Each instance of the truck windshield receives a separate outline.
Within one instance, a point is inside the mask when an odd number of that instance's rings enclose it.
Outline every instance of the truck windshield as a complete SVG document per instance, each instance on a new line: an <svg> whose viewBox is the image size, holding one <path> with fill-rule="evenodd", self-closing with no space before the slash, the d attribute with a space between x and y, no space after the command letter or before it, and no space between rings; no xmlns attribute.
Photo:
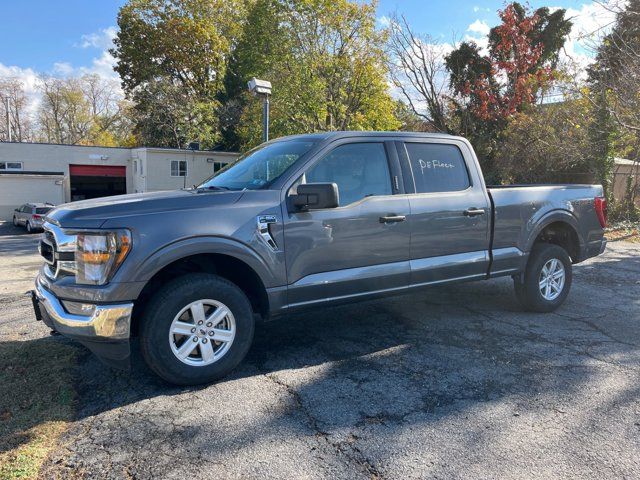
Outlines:
<svg viewBox="0 0 640 480"><path fill-rule="evenodd" d="M279 177L299 158L311 149L315 142L310 140L288 140L260 146L248 152L237 160L220 170L198 187L198 189L224 190L265 189L275 180Z"/></svg>

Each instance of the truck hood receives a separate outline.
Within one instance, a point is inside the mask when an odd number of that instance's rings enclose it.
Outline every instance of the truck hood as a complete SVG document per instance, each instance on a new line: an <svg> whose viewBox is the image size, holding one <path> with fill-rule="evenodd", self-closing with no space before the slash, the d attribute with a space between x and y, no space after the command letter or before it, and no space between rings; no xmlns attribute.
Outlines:
<svg viewBox="0 0 640 480"><path fill-rule="evenodd" d="M121 195L74 202L61 205L48 213L45 220L65 228L99 228L108 220L114 221L123 227L127 227L127 218L144 214L158 214L180 210L189 210L208 207L230 205L237 202L242 196L244 192L236 191L214 191L197 193L193 190L178 190Z"/></svg>

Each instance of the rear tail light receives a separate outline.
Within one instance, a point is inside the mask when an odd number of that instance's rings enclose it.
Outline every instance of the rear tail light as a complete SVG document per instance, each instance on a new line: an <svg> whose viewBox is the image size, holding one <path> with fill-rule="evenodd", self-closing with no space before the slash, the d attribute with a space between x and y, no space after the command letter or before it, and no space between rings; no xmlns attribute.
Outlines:
<svg viewBox="0 0 640 480"><path fill-rule="evenodd" d="M594 201L595 209L599 222L602 228L606 228L607 224L607 200L603 197L595 197Z"/></svg>
<svg viewBox="0 0 640 480"><path fill-rule="evenodd" d="M34 220L39 220L43 217L40 215L34 214L33 217Z"/></svg>

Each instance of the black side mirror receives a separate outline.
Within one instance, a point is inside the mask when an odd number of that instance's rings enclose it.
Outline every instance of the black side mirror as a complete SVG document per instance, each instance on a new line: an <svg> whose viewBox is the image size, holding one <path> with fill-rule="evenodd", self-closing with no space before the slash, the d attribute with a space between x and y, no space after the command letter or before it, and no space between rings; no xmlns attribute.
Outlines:
<svg viewBox="0 0 640 480"><path fill-rule="evenodd" d="M293 205L297 210L304 211L315 209L336 208L339 204L339 194L337 184L333 183L311 183L307 184L302 184L297 187L297 194L291 197Z"/></svg>

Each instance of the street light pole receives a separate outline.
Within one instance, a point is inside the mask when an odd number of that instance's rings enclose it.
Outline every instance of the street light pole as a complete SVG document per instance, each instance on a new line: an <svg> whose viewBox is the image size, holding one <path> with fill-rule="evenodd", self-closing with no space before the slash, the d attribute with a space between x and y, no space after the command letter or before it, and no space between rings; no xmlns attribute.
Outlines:
<svg viewBox="0 0 640 480"><path fill-rule="evenodd" d="M267 142L269 139L269 116L270 110L269 95L265 93L263 103L263 142Z"/></svg>
<svg viewBox="0 0 640 480"><path fill-rule="evenodd" d="M272 87L270 82L264 80L260 80L254 77L248 83L249 91L255 95L259 95L263 97L263 142L267 142L269 138L269 122L270 106L269 97L272 91Z"/></svg>

